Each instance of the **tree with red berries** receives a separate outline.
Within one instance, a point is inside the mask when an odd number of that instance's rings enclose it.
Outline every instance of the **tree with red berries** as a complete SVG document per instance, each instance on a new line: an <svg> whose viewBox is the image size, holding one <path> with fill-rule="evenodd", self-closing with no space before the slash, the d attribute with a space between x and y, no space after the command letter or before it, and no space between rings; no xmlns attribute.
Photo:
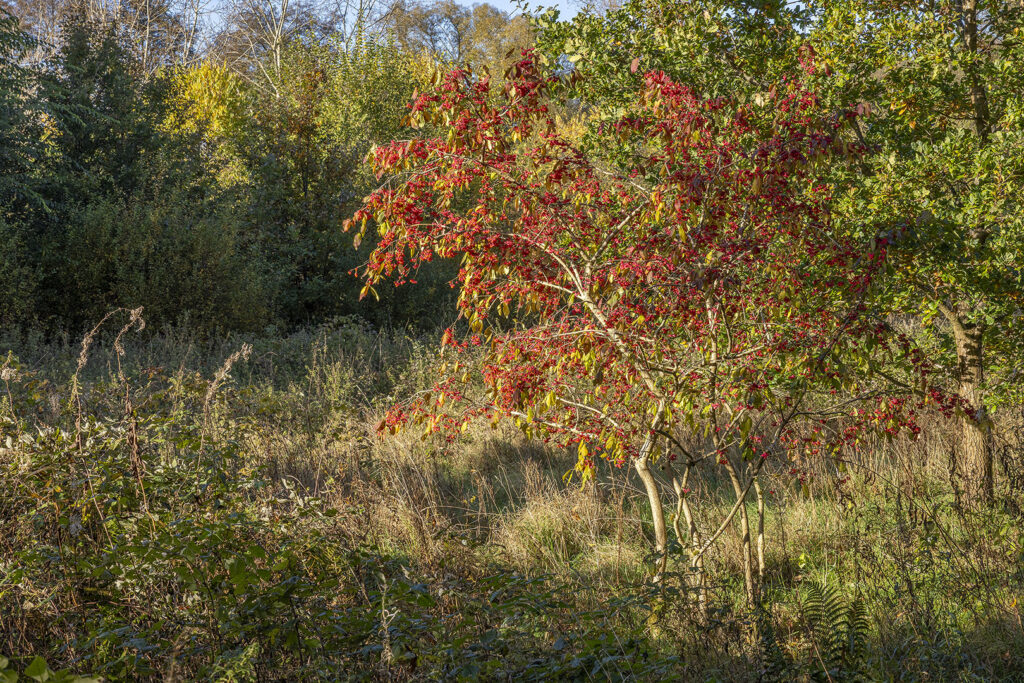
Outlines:
<svg viewBox="0 0 1024 683"><path fill-rule="evenodd" d="M384 279L409 280L419 265L435 258L460 258L458 307L465 322L445 332L442 344L456 351L434 389L390 410L380 429L393 431L418 424L426 432L456 433L473 419L511 420L528 435L576 449L577 470L586 482L599 460L635 468L649 499L661 572L665 570L670 524L702 584L703 555L732 523L740 525L748 602L757 605L764 568L764 496L757 479L768 461L794 461L835 449L869 421L893 430L909 425L921 396L881 394L867 372L882 354L908 356L911 350L871 318L863 302L886 252L885 244L856 244L831 229L824 187L813 185L808 168L834 154L858 152L835 142L851 115L822 113L815 97L793 79L772 90L768 119L722 99L705 101L659 72L642 74L642 96L613 124L606 125L587 143L574 144L560 133L553 110L570 105L561 96L563 78L545 75L527 51L499 88L463 69L437 78L435 91L417 97L408 120L414 126L431 125L437 137L392 142L371 154L377 173L388 178L353 219L360 238L371 224L381 237L364 270L368 294ZM703 464L723 468L736 501L720 520L701 519L689 495L690 470ZM468 363L459 351L484 346L483 364ZM925 378L921 359L910 358L909 370ZM665 514L665 492L675 500L674 514ZM486 396L469 388L482 377Z"/></svg>

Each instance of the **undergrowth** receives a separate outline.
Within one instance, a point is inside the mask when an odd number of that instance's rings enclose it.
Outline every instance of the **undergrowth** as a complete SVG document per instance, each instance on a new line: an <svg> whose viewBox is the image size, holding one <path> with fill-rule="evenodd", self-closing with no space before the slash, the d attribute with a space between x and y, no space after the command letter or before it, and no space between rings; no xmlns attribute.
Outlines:
<svg viewBox="0 0 1024 683"><path fill-rule="evenodd" d="M763 607L754 614L744 608L738 536L726 537L708 558L712 582L708 618L701 617L687 588L687 559L680 549L663 581L652 584L651 531L642 491L628 471L609 468L584 488L562 482L573 457L482 424L454 443L405 435L381 441L374 428L388 404L430 384L436 346L401 332L378 333L350 318L292 335L202 342L179 330L147 336L112 320L83 346L24 337L8 340L0 385L0 649L0 677L22 671L31 680L72 680L86 674L110 680L890 680L1024 680L1024 578L1019 491L1007 494L1003 506L976 512L963 509L948 476L946 441L940 425L921 442L869 442L845 470L821 468L805 487L781 469L768 475L768 549ZM730 505L710 471L692 485L706 505Z"/></svg>

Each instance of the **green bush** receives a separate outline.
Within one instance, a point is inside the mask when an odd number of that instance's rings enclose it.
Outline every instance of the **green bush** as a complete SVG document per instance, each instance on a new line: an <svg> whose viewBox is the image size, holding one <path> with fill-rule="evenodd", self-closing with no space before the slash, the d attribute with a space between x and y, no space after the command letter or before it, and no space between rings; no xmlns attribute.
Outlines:
<svg viewBox="0 0 1024 683"><path fill-rule="evenodd" d="M62 319L97 319L113 307L144 307L148 319L160 324L186 321L204 331L260 329L273 320L273 288L259 253L243 233L231 202L216 197L204 200L198 193L172 186L152 195L96 201L70 212L65 246L52 270L65 274Z"/></svg>
<svg viewBox="0 0 1024 683"><path fill-rule="evenodd" d="M21 224L8 222L0 215L0 325L24 324L33 322L36 314L36 304L35 300L37 272L32 268L25 246Z"/></svg>

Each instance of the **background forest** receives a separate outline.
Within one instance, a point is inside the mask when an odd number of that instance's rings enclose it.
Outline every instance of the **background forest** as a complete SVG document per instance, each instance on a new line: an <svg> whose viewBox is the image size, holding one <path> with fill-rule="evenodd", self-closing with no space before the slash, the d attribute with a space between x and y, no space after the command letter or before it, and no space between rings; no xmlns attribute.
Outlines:
<svg viewBox="0 0 1024 683"><path fill-rule="evenodd" d="M1024 8L1015 0L635 1L585 5L569 20L552 9L509 13L486 4L306 0L8 0L0 6L0 671L2 680L1024 680L1024 404L1020 390L1024 215Z"/></svg>
<svg viewBox="0 0 1024 683"><path fill-rule="evenodd" d="M184 324L205 333L289 329L356 312L376 324L410 325L425 317L426 303L446 295L448 277L441 274L414 292L369 308L356 302L359 286L348 272L360 259L339 227L374 183L361 161L372 145L400 136L406 105L437 64L468 59L500 69L509 48L529 42L528 24L485 5L468 9L452 4L423 7L330 7L247 4L221 8L216 17L190 6L70 3L23 3L4 22L4 216L3 319L6 325L77 333L116 306L144 306L151 324Z"/></svg>

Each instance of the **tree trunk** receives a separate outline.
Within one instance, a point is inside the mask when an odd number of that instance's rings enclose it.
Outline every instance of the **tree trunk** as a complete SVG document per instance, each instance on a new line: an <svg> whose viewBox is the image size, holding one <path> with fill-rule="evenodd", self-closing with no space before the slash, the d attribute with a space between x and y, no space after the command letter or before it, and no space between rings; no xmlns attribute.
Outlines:
<svg viewBox="0 0 1024 683"><path fill-rule="evenodd" d="M678 479L670 460L665 465L677 497L677 507L673 526L676 537L682 547L689 547L691 555L690 569L691 573L688 577L688 585L697 593L699 613L705 621L708 617L708 601L705 565L702 549L703 542L690 505L688 487L691 465L687 463L682 480ZM686 520L687 530L685 534L682 528L682 519Z"/></svg>
<svg viewBox="0 0 1024 683"><path fill-rule="evenodd" d="M759 587L759 591L763 588L766 568L765 555L765 499L756 473L755 472L753 484L756 496L757 508L757 535L756 540L757 562L757 583Z"/></svg>
<svg viewBox="0 0 1024 683"><path fill-rule="evenodd" d="M654 527L656 552L660 555L659 568L655 577L656 581L660 580L666 569L667 563L667 529L663 505L657 483L649 467L649 460L654 448L656 437L652 434L647 439L642 446L639 456L634 462L634 466L645 488L651 509Z"/></svg>
<svg viewBox="0 0 1024 683"><path fill-rule="evenodd" d="M969 60L967 69L970 86L970 95L974 116L974 124L976 133L984 145L988 141L991 124L991 119L986 90L983 85L976 64ZM962 7L962 38L964 42L964 47L971 57L975 56L979 51L978 40L978 17L977 0L964 0Z"/></svg>
<svg viewBox="0 0 1024 683"><path fill-rule="evenodd" d="M740 523L741 550L743 565L745 589L748 607L754 609L760 604L760 586L754 574L753 564L750 523L746 501L746 495L749 489L741 483L737 469L730 461L726 467L737 501Z"/></svg>
<svg viewBox="0 0 1024 683"><path fill-rule="evenodd" d="M991 502L994 496L993 471L993 451L991 441L991 423L984 406L983 325L969 325L958 319L952 320L957 353L960 395L971 404L974 414L961 421L959 444L961 469L964 480L967 499L971 505L982 505ZM980 53L978 35L978 0L962 0L961 9L963 47L968 54L966 69L976 134L983 145L987 144L991 130L991 117L986 89L981 79L975 59ZM973 235L982 241L987 237L976 230ZM963 309L957 307L957 314Z"/></svg>
<svg viewBox="0 0 1024 683"><path fill-rule="evenodd" d="M961 323L953 325L958 361L958 392L970 405L968 409L969 413L961 419L959 441L959 465L965 484L966 496L971 505L983 505L991 502L994 495L993 468L993 451L991 441L991 423L984 405L983 327L979 325L973 326Z"/></svg>

